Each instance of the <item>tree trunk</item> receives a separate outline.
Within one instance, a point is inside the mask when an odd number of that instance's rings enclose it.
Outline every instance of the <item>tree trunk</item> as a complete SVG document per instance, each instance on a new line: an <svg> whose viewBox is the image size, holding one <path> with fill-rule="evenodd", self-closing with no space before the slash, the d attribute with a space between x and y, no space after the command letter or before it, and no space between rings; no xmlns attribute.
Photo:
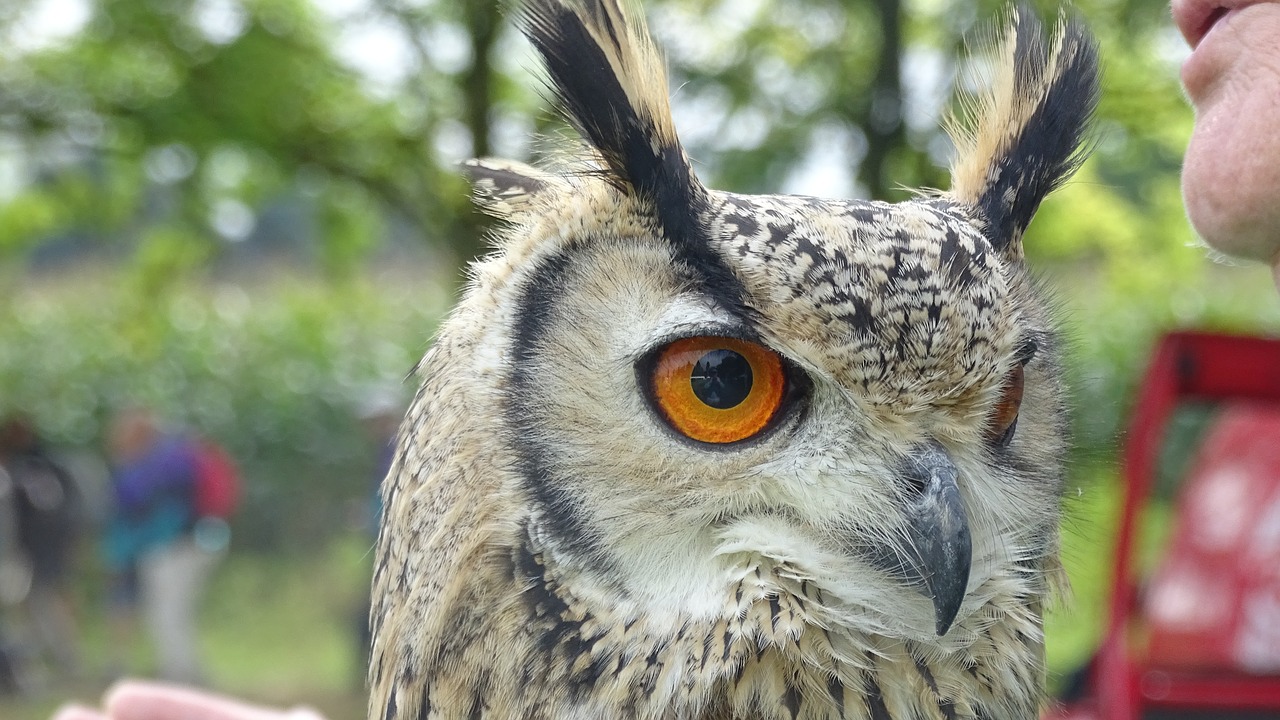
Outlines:
<svg viewBox="0 0 1280 720"><path fill-rule="evenodd" d="M859 168L859 181L875 199L886 199L893 186L889 165L893 151L902 147L905 141L901 63L903 41L902 0L872 0L879 16L881 41L876 74L872 84L865 122L860 123L867 135L868 151Z"/></svg>

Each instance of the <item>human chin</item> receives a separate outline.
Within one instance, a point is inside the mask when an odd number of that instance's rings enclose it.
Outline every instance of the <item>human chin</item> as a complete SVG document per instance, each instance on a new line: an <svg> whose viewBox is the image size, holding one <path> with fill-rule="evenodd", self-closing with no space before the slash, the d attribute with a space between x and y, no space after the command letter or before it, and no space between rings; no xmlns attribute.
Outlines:
<svg viewBox="0 0 1280 720"><path fill-rule="evenodd" d="M1280 3L1265 3L1242 8L1224 17L1198 47L1183 69L1183 79L1196 112L1195 128L1186 154L1182 178L1184 200L1192 225L1206 242L1225 254L1270 261L1280 249L1280 41Z"/></svg>

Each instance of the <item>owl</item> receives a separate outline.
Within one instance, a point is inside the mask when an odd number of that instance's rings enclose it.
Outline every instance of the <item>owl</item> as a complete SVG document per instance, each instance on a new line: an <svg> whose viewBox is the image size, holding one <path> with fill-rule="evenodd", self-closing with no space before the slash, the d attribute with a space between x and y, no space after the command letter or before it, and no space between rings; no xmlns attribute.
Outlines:
<svg viewBox="0 0 1280 720"><path fill-rule="evenodd" d="M519 13L524 32L545 61L549 87L584 141L574 155L547 169L487 158L469 163L477 203L500 221L495 252L472 267L470 284L418 367L422 385L400 430L398 453L384 487L385 514L375 560L370 718L611 719L1033 719L1043 700L1042 610L1060 575L1057 540L1067 428L1054 314L1024 261L1023 235L1042 200L1078 167L1098 89L1096 46L1079 22L1063 19L1050 34L1025 10L1011 13L989 88L951 130L957 150L949 191L924 191L902 203L721 192L700 183L673 126L662 59L637 12L613 0L529 0Z"/></svg>

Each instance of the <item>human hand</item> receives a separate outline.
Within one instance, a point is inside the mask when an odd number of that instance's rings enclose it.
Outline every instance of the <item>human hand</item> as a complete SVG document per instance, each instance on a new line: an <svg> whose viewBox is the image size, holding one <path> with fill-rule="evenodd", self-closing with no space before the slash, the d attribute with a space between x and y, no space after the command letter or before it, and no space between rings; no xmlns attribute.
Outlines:
<svg viewBox="0 0 1280 720"><path fill-rule="evenodd" d="M245 703L229 697L191 688L161 683L138 681L124 681L110 689L105 695L100 709L73 704L62 706L51 720L325 720L323 716L310 708L300 707L287 710L278 710Z"/></svg>

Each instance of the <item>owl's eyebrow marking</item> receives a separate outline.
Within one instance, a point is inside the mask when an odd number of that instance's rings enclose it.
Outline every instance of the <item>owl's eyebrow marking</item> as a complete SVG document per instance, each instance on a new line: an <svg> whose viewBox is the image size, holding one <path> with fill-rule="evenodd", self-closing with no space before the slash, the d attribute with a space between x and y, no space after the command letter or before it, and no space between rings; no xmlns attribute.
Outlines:
<svg viewBox="0 0 1280 720"><path fill-rule="evenodd" d="M707 207L706 191L694 175L678 139L670 113L667 84L660 57L649 38L642 17L626 14L620 6L609 4L589 5L577 11L569 5L541 0L530 0L521 11L524 32L544 59L552 89L567 118L594 147L608 166L605 178L624 192L632 193L649 203L667 236L678 242L696 234L700 211Z"/></svg>
<svg viewBox="0 0 1280 720"><path fill-rule="evenodd" d="M695 174L676 133L670 111L665 72L661 56L653 46L641 16L631 16L612 3L589 4L578 12L568 5L548 0L530 0L521 12L524 32L543 57L550 76L550 87L568 119L592 145L606 165L602 176L619 190L640 200L661 229L660 235L695 275L700 289L741 314L748 312L745 287L711 244L710 220L717 212L717 202Z"/></svg>

